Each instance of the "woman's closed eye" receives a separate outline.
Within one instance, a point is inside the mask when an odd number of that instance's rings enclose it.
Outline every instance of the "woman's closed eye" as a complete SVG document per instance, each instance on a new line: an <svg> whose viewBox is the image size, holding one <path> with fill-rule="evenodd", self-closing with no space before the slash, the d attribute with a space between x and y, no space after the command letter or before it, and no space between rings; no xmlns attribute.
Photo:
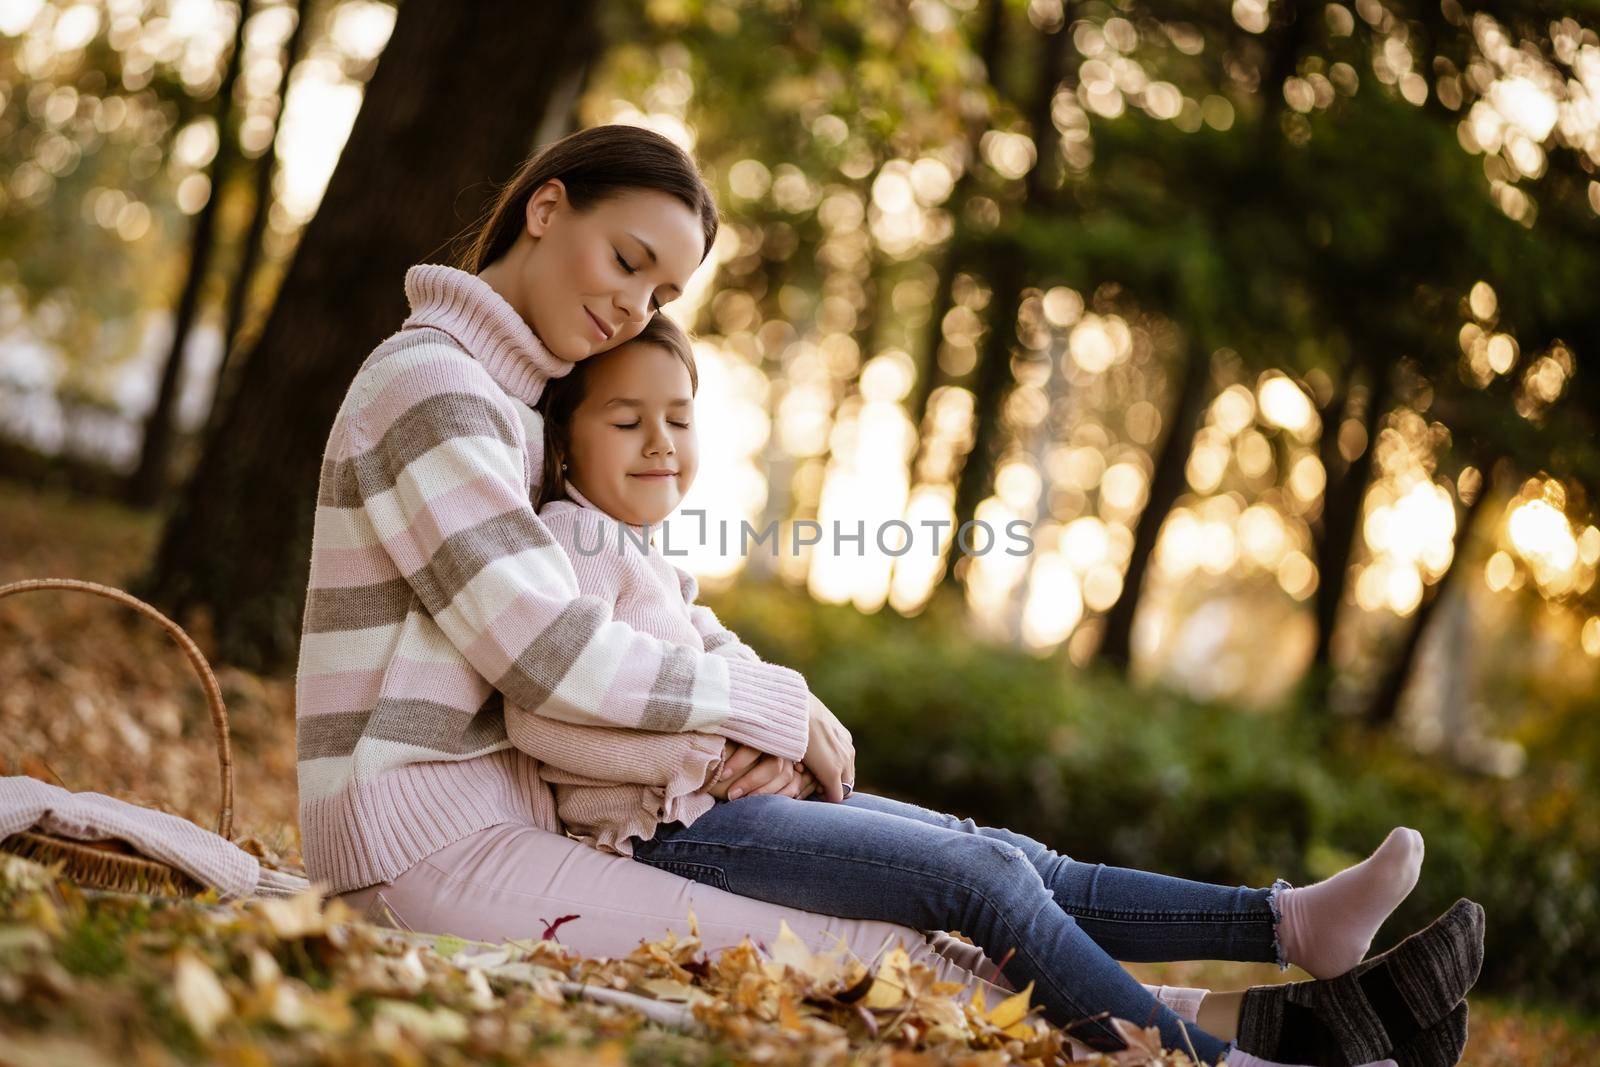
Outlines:
<svg viewBox="0 0 1600 1067"><path fill-rule="evenodd" d="M632 275L637 273L638 269L629 263L622 255L619 250L614 248L614 255L616 260L628 275ZM661 306L660 302L652 296L650 303L652 312L659 310Z"/></svg>
<svg viewBox="0 0 1600 1067"><path fill-rule="evenodd" d="M626 430L637 429L642 424L636 421L628 424L613 424L614 428ZM690 424L682 421L668 420L669 425L681 428L688 428Z"/></svg>

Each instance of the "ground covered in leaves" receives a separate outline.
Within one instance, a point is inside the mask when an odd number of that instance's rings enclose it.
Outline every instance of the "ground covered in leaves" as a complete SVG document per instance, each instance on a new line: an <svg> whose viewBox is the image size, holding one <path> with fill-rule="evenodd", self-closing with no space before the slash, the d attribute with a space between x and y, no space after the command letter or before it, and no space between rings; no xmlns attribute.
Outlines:
<svg viewBox="0 0 1600 1067"><path fill-rule="evenodd" d="M695 934L643 944L625 959L583 959L551 939L490 945L404 934L357 922L341 902L324 905L314 890L294 899L225 905L83 892L38 864L0 854L0 1063L100 1065L205 1062L228 1064L454 1064L680 1063L1046 1065L1075 1058L1069 1041L1030 1012L1027 989L991 1007L893 948L870 968L843 948L814 954L784 924L768 951L746 942L708 958ZM1159 1053L1154 1035L1126 1026L1130 1049L1102 1063L1183 1065L1187 1057Z"/></svg>
<svg viewBox="0 0 1600 1067"><path fill-rule="evenodd" d="M814 955L792 938L777 936L769 953L747 944L708 960L693 937L644 945L626 960L579 960L553 940L492 946L403 934L357 922L312 898L233 905L170 903L82 893L35 865L0 858L0 1064L135 1065L201 1062L265 1067L280 1064L766 1063L983 1064L1062 1062L1071 1049L1020 997L986 1012L898 954L865 964L842 956ZM0 601L0 774L27 774L74 789L106 792L215 826L218 762L208 715L189 665L160 629L115 604L84 594L45 590ZM0 482L0 584L24 578L75 577L125 588L153 548L157 521L110 505ZM292 680L219 669L235 740L236 839L271 862L297 866ZM1600 1062L1600 1032L1595 1022L1474 997L1469 1067L1559 1067ZM1273 969L1234 964L1174 964L1131 967L1142 981L1226 988L1281 979ZM190 632L208 652L204 624ZM1126 1060L1150 1062L1138 1049Z"/></svg>

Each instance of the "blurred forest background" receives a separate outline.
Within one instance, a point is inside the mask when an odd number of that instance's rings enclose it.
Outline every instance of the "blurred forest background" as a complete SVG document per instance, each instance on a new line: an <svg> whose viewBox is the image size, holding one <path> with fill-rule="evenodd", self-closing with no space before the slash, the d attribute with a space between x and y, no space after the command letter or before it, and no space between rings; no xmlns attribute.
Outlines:
<svg viewBox="0 0 1600 1067"><path fill-rule="evenodd" d="M688 503L727 523L866 522L865 553L738 554L690 546L713 605L765 655L800 669L854 732L869 787L1033 833L1069 853L1231 882L1326 875L1405 822L1428 835L1423 884L1379 939L1387 944L1466 894L1490 912L1485 987L1506 998L1600 1013L1600 298L1600 4L1543 0L648 0L642 4L520 0L4 0L0 24L0 577L83 576L130 588L201 634L243 712L241 811L293 853L292 679L320 454L344 389L366 354L404 318L404 267L447 259L494 189L535 146L592 123L633 122L665 133L698 158L726 219L710 259L667 313L698 333L704 468ZM149 753L182 736L206 743L203 708L178 667L152 682L160 641L120 652L84 637L92 609L40 625L6 604L0 727L82 789L126 784L203 810L210 780ZM1033 522L1032 555L934 556L921 521ZM18 693L89 684L97 659L116 682L41 722ZM898 518L919 532L902 557L877 550L871 531ZM110 749L66 755L97 715L116 719ZM140 692L162 716L119 709ZM79 665L37 670L70 646Z"/></svg>

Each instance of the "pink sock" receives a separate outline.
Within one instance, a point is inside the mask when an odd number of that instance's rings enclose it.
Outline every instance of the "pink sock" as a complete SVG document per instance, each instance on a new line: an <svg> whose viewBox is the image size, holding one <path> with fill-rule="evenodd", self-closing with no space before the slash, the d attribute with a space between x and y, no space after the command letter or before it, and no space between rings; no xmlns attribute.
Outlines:
<svg viewBox="0 0 1600 1067"><path fill-rule="evenodd" d="M1372 855L1365 860L1313 886L1280 890L1276 898L1281 917L1278 929L1280 947L1287 962L1300 967L1319 979L1333 978L1348 971L1363 959L1378 928L1414 887L1418 879L1424 851L1422 835L1413 829L1396 827Z"/></svg>
<svg viewBox="0 0 1600 1067"><path fill-rule="evenodd" d="M1257 1057L1238 1049L1234 1049L1227 1054L1225 1061L1227 1067L1296 1067L1296 1065L1287 1065ZM1399 1067L1394 1059L1384 1059L1361 1066L1365 1067Z"/></svg>

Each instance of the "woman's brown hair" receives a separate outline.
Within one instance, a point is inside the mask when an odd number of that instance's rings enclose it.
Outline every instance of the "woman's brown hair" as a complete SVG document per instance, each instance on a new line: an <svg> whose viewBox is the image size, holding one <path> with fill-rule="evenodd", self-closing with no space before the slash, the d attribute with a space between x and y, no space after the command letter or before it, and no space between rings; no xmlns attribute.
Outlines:
<svg viewBox="0 0 1600 1067"><path fill-rule="evenodd" d="M565 498L563 465L569 462L571 419L585 397L586 368L595 360L606 358L609 352L578 361L568 374L547 383L536 406L543 418L543 437L544 453L540 482L536 489L533 504L536 512L550 501ZM692 396L698 392L698 373L690 339L680 326L658 311L648 321L640 334L613 351L618 351L631 345L652 344L659 346L678 358L688 370Z"/></svg>
<svg viewBox="0 0 1600 1067"><path fill-rule="evenodd" d="M606 199L637 190L654 190L669 194L688 206L700 219L705 237L702 261L711 248L719 225L714 199L691 158L664 136L640 127L616 124L583 129L548 145L524 163L500 191L472 238L459 264L462 269L475 274L508 253L524 228L527 203L535 191L553 178L562 181L570 205L581 212Z"/></svg>

